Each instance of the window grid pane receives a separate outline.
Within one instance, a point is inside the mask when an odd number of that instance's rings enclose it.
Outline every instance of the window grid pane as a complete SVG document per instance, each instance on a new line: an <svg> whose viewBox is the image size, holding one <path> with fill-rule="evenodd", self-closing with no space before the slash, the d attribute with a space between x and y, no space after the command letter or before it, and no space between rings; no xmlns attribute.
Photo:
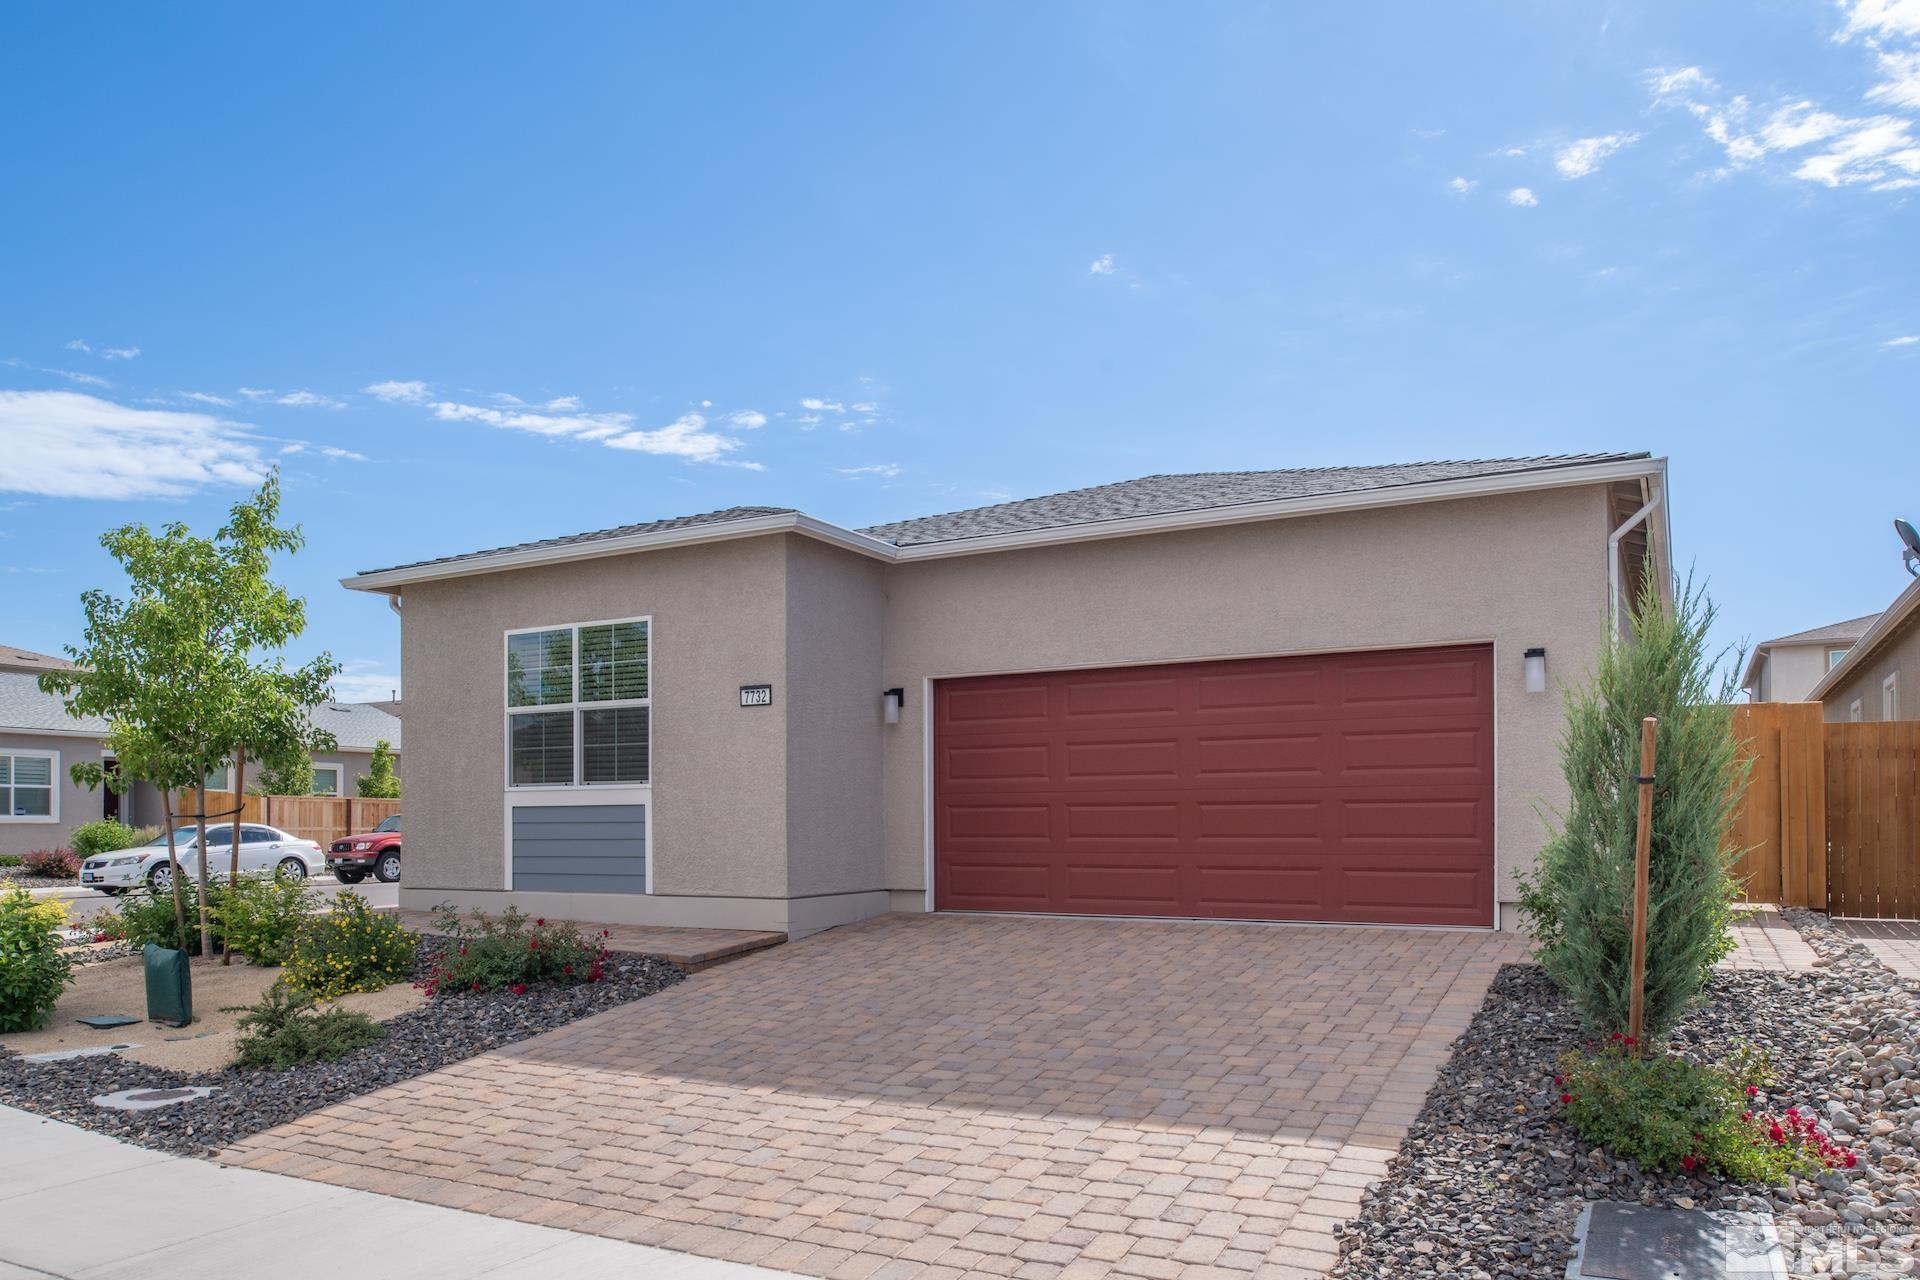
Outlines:
<svg viewBox="0 0 1920 1280"><path fill-rule="evenodd" d="M573 714L565 712L544 712L510 716L511 785L567 785L573 783Z"/></svg>
<svg viewBox="0 0 1920 1280"><path fill-rule="evenodd" d="M51 784L52 770L51 758L46 756L19 755L14 757L13 781L16 785L47 786Z"/></svg>
<svg viewBox="0 0 1920 1280"><path fill-rule="evenodd" d="M636 700L648 697L648 663L649 641L646 622L634 622L585 627L580 629L580 701L587 702Z"/></svg>
<svg viewBox="0 0 1920 1280"><path fill-rule="evenodd" d="M646 706L582 711L583 783L649 783L650 715Z"/></svg>
<svg viewBox="0 0 1920 1280"><path fill-rule="evenodd" d="M572 701L573 632L568 627L508 636L507 698L509 707L563 704Z"/></svg>

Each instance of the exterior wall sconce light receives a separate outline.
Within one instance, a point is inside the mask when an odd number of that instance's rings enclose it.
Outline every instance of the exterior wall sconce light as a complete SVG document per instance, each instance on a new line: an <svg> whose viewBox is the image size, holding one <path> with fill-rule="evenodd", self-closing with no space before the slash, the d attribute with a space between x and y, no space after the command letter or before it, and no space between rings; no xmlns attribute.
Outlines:
<svg viewBox="0 0 1920 1280"><path fill-rule="evenodd" d="M1545 693L1547 685L1546 649L1542 647L1536 647L1525 650L1523 665L1525 691L1529 693Z"/></svg>
<svg viewBox="0 0 1920 1280"><path fill-rule="evenodd" d="M883 719L886 724L894 725L899 723L904 702L904 688L896 687L883 691Z"/></svg>

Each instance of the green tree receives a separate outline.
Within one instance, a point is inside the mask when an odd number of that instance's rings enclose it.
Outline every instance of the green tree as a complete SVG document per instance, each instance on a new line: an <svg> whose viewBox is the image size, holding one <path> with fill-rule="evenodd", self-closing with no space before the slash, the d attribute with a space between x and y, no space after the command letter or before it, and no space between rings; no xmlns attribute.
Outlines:
<svg viewBox="0 0 1920 1280"><path fill-rule="evenodd" d="M339 668L326 653L290 671L279 651L305 629L305 602L268 578L274 554L297 552L305 543L297 527L279 526L280 488L276 472L252 496L232 507L228 521L211 538L195 536L183 523L168 523L157 533L137 523L104 534L100 542L125 571L130 593L123 598L97 588L83 593L84 644L66 647L77 666L40 675L40 688L61 695L70 715L105 717L112 725L107 740L121 764L116 778L94 761L73 766L76 783L122 790L139 779L151 782L163 793L177 914L181 910L173 835L175 818L194 817L201 850L207 850L207 818L206 807L201 781L225 760L243 762L246 749L284 754L293 742L331 746L331 737L312 725L305 708L330 697L329 681ZM206 911L208 857L199 858L201 953L211 953L211 925ZM175 814L175 797L191 788L201 797L193 815ZM238 839L231 853L237 871Z"/></svg>
<svg viewBox="0 0 1920 1280"><path fill-rule="evenodd" d="M1570 806L1522 884L1521 909L1537 941L1537 958L1593 1031L1624 1030L1628 1019L1641 720L1658 716L1650 869L1644 1019L1649 1042L1661 1041L1695 1000L1716 963L1732 950L1732 905L1740 891L1731 871L1738 854L1729 834L1748 774L1732 729L1733 675L1741 664L1707 648L1716 608L1689 583L1669 610L1650 572L1631 613L1630 638L1609 639L1586 686L1568 691L1561 753Z"/></svg>
<svg viewBox="0 0 1920 1280"><path fill-rule="evenodd" d="M394 770L394 755L388 742L383 739L377 741L370 761L369 772L356 780L357 794L363 798L398 799L401 795L401 782Z"/></svg>
<svg viewBox="0 0 1920 1280"><path fill-rule="evenodd" d="M280 796L304 796L313 794L314 772L311 757L303 750L281 754L278 758L264 759L256 790L258 794Z"/></svg>

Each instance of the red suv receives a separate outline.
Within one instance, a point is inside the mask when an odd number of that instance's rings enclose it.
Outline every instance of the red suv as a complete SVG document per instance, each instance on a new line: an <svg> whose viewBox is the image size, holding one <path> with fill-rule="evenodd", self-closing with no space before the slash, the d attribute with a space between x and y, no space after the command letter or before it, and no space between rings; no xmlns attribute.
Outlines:
<svg viewBox="0 0 1920 1280"><path fill-rule="evenodd" d="M332 842L327 857L327 866L341 882L352 884L361 882L370 871L382 883L397 883L401 877L401 815L396 814L380 823L369 833L353 835Z"/></svg>

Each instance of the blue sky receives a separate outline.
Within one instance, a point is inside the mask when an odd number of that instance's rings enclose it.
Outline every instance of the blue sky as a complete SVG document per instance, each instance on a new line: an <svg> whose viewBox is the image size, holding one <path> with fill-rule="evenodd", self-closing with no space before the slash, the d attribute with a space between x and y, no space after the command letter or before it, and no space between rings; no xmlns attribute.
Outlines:
<svg viewBox="0 0 1920 1280"><path fill-rule="evenodd" d="M740 503L787 504L850 526L1154 473L1641 448L1672 457L1677 552L1712 584L1730 641L1797 630L1881 608L1904 584L1889 520L1920 512L1920 0L1751 0L1747 3L1292 6L1096 4L10 7L0 18L7 191L0 226L0 640L52 652L77 636L81 589L116 580L95 538L119 522L180 519L209 530L254 474L277 461L310 546L283 573L310 601L309 642L348 663L344 696L374 696L399 683L398 620L335 580L362 568Z"/></svg>

